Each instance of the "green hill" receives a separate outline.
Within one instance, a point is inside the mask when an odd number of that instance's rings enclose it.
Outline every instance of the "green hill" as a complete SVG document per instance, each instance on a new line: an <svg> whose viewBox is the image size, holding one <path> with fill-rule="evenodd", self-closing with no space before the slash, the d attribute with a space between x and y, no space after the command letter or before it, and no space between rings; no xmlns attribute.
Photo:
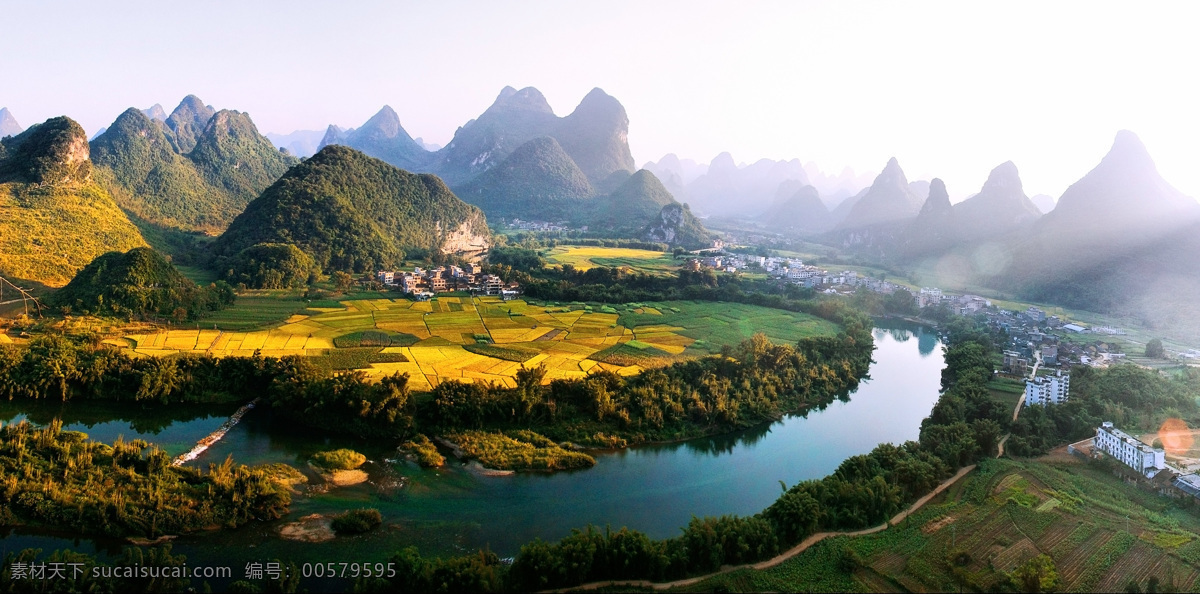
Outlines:
<svg viewBox="0 0 1200 594"><path fill-rule="evenodd" d="M491 217L551 221L575 218L583 208L590 208L590 198L595 192L584 174L556 140L550 137L539 137L524 143L498 165L484 172L456 191L463 200L479 207Z"/></svg>
<svg viewBox="0 0 1200 594"><path fill-rule="evenodd" d="M177 152L178 138L168 125L148 117L140 110L131 107L91 144L101 180L123 209L154 225L212 232L223 230L248 203L297 161L277 150L266 138L260 135L248 115L234 111L223 110L208 117L203 129L186 143L193 147L187 155ZM177 123L180 130L192 129Z"/></svg>
<svg viewBox="0 0 1200 594"><path fill-rule="evenodd" d="M649 241L666 243L672 246L683 247L689 249L698 249L710 246L713 236L692 213L687 205L674 202L663 207L658 215L642 230L641 237Z"/></svg>
<svg viewBox="0 0 1200 594"><path fill-rule="evenodd" d="M125 250L146 245L144 239L104 188L93 181L89 149L85 132L77 123L65 117L57 117L32 127L20 134L0 141L0 273L6 277L41 283L51 286L62 286L80 269L99 255L114 250Z"/></svg>
<svg viewBox="0 0 1200 594"><path fill-rule="evenodd" d="M252 202L212 246L222 268L246 248L266 243L293 244L312 257L318 267L325 270L348 270L360 272L399 265L408 250L448 253L470 253L485 250L491 241L482 211L459 200L436 176L411 174L345 146L331 145L290 170Z"/></svg>
<svg viewBox="0 0 1200 594"><path fill-rule="evenodd" d="M643 169L626 178L612 193L595 199L595 207L588 222L592 230L631 235L643 228L658 217L664 207L675 202L674 198L655 175L647 170Z"/></svg>
<svg viewBox="0 0 1200 594"><path fill-rule="evenodd" d="M125 253L109 252L98 257L85 267L63 288L53 294L50 301L51 305L66 308L75 313L128 317L165 316L180 322L198 317L205 312L220 309L233 302L233 291L228 285L221 283L202 288L176 270L161 254L149 248L135 248Z"/></svg>

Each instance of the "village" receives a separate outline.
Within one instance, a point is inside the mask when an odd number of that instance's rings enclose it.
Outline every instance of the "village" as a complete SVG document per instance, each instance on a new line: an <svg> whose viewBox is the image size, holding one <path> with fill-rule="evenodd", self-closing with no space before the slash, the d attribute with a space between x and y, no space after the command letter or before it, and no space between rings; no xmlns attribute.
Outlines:
<svg viewBox="0 0 1200 594"><path fill-rule="evenodd" d="M499 296L506 301L518 298L521 294L520 285L515 282L506 283L497 275L483 273L480 265L476 263L462 265L440 266L428 269L416 267L411 271L376 271L375 280L384 287L410 295L417 301L427 301L439 293L464 292L474 295Z"/></svg>

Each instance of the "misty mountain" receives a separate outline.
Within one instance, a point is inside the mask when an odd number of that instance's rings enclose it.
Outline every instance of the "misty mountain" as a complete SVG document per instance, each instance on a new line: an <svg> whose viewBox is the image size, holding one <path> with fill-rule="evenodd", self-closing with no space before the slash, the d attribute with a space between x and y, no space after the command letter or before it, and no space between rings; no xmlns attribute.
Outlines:
<svg viewBox="0 0 1200 594"><path fill-rule="evenodd" d="M850 167L846 167L837 176L825 174L815 162L808 162L803 166L811 184L817 188L828 208L834 209L845 200L858 194L864 189L870 186L873 181L873 177L868 171L857 175Z"/></svg>
<svg viewBox="0 0 1200 594"><path fill-rule="evenodd" d="M149 108L141 110L150 119L164 122L167 120L168 116L161 104L156 104Z"/></svg>
<svg viewBox="0 0 1200 594"><path fill-rule="evenodd" d="M443 148L443 146L435 143L426 142L422 137L418 137L414 139L415 142L427 151L431 152L435 152Z"/></svg>
<svg viewBox="0 0 1200 594"><path fill-rule="evenodd" d="M950 201L944 182L938 178L934 178L929 184L928 194L917 216L908 226L900 236L896 244L897 253L903 257L914 257L943 251L955 245L959 240L956 212Z"/></svg>
<svg viewBox="0 0 1200 594"><path fill-rule="evenodd" d="M1200 321L1200 308L1194 298L1200 283L1200 204L1178 191L1162 178L1144 145L1132 132L1121 131L1100 163L1065 191L1054 209L1036 221L1025 238L1011 243L1011 265L987 282L1016 292L1026 298L1086 309L1134 316L1151 325L1178 324L1184 319Z"/></svg>
<svg viewBox="0 0 1200 594"><path fill-rule="evenodd" d="M706 172L688 183L684 192L687 202L695 207L698 212L724 216L747 216L761 212L772 204L782 182L798 182L802 185L809 185L807 176L799 160L781 161L762 159L750 165L738 166L729 153L721 153L710 162Z"/></svg>
<svg viewBox="0 0 1200 594"><path fill-rule="evenodd" d="M599 184L618 170L632 172L635 166L627 144L628 119L624 109L617 100L598 89L590 91L573 113L563 118L556 116L538 89L530 87L518 91L506 86L490 107L476 119L459 128L450 143L437 152L430 169L453 186L460 185L499 164L518 147L538 137L547 136L555 139L592 184Z"/></svg>
<svg viewBox="0 0 1200 594"><path fill-rule="evenodd" d="M757 218L766 228L781 232L819 233L828 230L831 226L829 210L821 200L817 189L811 185L795 186L801 183L798 179L779 184L781 192L792 190L791 195L775 202L767 211Z"/></svg>
<svg viewBox="0 0 1200 594"><path fill-rule="evenodd" d="M896 159L892 157L867 191L857 200L844 219L838 222L838 227L844 229L860 228L878 224L895 222L916 217L924 202L913 193L903 172Z"/></svg>
<svg viewBox="0 0 1200 594"><path fill-rule="evenodd" d="M5 107L0 109L0 138L17 135L21 133L23 129L11 113L9 109Z"/></svg>
<svg viewBox="0 0 1200 594"><path fill-rule="evenodd" d="M297 130L287 134L269 133L265 135L276 147L287 150L291 155L302 158L311 156L316 153L327 131L319 130Z"/></svg>
<svg viewBox="0 0 1200 594"><path fill-rule="evenodd" d="M924 180L918 180L909 182L909 189L915 197L916 196L923 204L929 195L931 182Z"/></svg>
<svg viewBox="0 0 1200 594"><path fill-rule="evenodd" d="M1200 218L1200 204L1178 191L1161 177L1146 148L1134 133L1124 130L1118 132L1110 150L1096 167L1065 191L1052 211L1045 216L1039 226L1044 232L1057 228L1068 231L1072 237L1086 237L1094 234L1115 239L1147 233L1162 234Z"/></svg>
<svg viewBox="0 0 1200 594"><path fill-rule="evenodd" d="M330 144L341 144L355 149L407 171L426 171L435 157L412 138L403 127L397 114L390 106L386 105L359 128L343 131L335 126L331 126L319 143L318 150Z"/></svg>
<svg viewBox="0 0 1200 594"><path fill-rule="evenodd" d="M994 168L978 194L954 205L956 232L962 240L978 241L1010 233L1031 223L1041 217L1041 212L1024 193L1016 165L1009 161Z"/></svg>
<svg viewBox="0 0 1200 594"><path fill-rule="evenodd" d="M1030 201L1037 207L1042 214L1048 213L1054 209L1056 205L1056 201L1054 197L1046 194L1039 194L1034 196L1030 197Z"/></svg>
<svg viewBox="0 0 1200 594"><path fill-rule="evenodd" d="M619 101L598 88L593 88L582 100L573 112L560 120L552 134L592 183L598 183L618 172L632 173L636 167L627 142L629 120L625 110Z"/></svg>

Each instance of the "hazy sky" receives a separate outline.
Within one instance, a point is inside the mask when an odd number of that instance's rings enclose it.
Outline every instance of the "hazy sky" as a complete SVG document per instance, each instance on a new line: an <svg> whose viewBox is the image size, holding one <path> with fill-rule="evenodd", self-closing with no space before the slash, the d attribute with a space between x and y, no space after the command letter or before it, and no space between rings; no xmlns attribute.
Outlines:
<svg viewBox="0 0 1200 594"><path fill-rule="evenodd" d="M670 152L705 163L722 150L747 163L760 158L799 158L836 171L845 166L876 172L894 155L911 178L943 177L953 197L976 192L992 167L1009 159L1018 165L1028 194L1058 194L1097 163L1121 127L1138 132L1169 181L1191 196L1200 196L1199 3L935 2L499 2L19 2L0 0L0 106L8 106L23 126L66 113L94 133L128 107L162 103L169 112L188 92L217 107L249 111L262 133L359 125L386 103L392 106L411 135L444 145L461 124L483 112L504 85L540 88L559 115L568 114L591 87L601 87L624 103L630 117L630 146L639 165Z"/></svg>

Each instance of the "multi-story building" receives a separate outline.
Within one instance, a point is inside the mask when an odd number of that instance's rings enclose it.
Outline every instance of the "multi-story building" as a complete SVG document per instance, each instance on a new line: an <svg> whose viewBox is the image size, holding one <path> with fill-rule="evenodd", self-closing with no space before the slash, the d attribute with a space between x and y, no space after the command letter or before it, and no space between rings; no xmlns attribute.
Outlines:
<svg viewBox="0 0 1200 594"><path fill-rule="evenodd" d="M395 272L391 271L377 271L377 279L380 283L384 285L391 286L395 284Z"/></svg>
<svg viewBox="0 0 1200 594"><path fill-rule="evenodd" d="M1040 376L1026 380L1025 401L1024 406L1058 404L1062 404L1067 402L1069 395L1069 374L1063 374L1060 369L1055 375Z"/></svg>
<svg viewBox="0 0 1200 594"><path fill-rule="evenodd" d="M921 288L918 294L918 306L921 308L939 304L942 300L943 296L943 292L937 288Z"/></svg>
<svg viewBox="0 0 1200 594"><path fill-rule="evenodd" d="M1018 352L1014 351L1003 351L1003 371L1009 374L1023 376L1027 370L1028 360Z"/></svg>
<svg viewBox="0 0 1200 594"><path fill-rule="evenodd" d="M1097 428L1097 432L1093 442L1095 448L1105 453L1133 469L1142 475L1151 478L1166 467L1164 450L1154 448L1114 427L1113 422L1103 422L1101 427Z"/></svg>

